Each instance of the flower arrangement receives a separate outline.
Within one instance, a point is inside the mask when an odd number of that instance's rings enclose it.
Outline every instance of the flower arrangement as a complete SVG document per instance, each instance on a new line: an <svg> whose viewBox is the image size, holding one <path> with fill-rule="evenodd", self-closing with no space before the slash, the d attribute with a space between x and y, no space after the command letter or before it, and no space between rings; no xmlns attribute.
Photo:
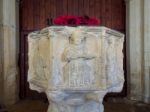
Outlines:
<svg viewBox="0 0 150 112"><path fill-rule="evenodd" d="M76 25L74 26L79 25L100 25L100 20L94 17L84 16L70 16L66 15L68 16L60 16L53 19L53 23L57 25Z"/></svg>

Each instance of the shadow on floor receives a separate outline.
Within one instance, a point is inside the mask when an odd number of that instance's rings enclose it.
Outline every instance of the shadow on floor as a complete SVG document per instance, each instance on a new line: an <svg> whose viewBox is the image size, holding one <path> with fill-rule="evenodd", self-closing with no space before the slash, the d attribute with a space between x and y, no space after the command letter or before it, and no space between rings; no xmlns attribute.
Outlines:
<svg viewBox="0 0 150 112"><path fill-rule="evenodd" d="M18 103L7 108L8 111L3 111L6 112L45 112L47 111L48 103L44 102L45 101L35 100L25 100L18 102ZM131 104L127 103L116 103L108 102L109 101L105 102L104 103L105 112L150 112L150 105L146 104L138 103ZM2 112L1 110L0 112Z"/></svg>

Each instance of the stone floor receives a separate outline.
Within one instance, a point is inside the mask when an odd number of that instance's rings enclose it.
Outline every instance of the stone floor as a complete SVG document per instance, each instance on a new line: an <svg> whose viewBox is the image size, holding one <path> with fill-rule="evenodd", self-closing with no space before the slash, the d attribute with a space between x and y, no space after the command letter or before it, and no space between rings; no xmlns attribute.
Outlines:
<svg viewBox="0 0 150 112"><path fill-rule="evenodd" d="M127 102L129 103L123 101L117 102L116 103L113 101L114 102L110 101L106 101L108 102L104 102L104 104L105 112L150 112L150 104L137 103L137 102L132 103L130 102L131 103ZM18 104L13 105L2 111L0 109L0 112L46 112L48 104L46 102L37 100L24 100L17 103Z"/></svg>

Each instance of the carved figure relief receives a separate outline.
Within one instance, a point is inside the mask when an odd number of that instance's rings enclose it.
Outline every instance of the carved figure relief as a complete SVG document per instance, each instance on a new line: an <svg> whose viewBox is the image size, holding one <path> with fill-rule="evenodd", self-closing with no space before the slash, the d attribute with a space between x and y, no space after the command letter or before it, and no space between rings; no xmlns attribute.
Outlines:
<svg viewBox="0 0 150 112"><path fill-rule="evenodd" d="M92 85L93 82L94 84L94 75L92 71L92 69L87 63L88 60L93 60L97 57L92 54L88 54L88 53L87 49L85 45L86 39L86 37L84 37L83 33L84 32L76 30L78 31L74 31L69 39L69 46L68 46L65 48L63 56L64 56L64 60L66 61L66 65L64 67L64 73L62 74L66 75L65 77L65 81L69 86L70 87L76 87L80 88Z"/></svg>

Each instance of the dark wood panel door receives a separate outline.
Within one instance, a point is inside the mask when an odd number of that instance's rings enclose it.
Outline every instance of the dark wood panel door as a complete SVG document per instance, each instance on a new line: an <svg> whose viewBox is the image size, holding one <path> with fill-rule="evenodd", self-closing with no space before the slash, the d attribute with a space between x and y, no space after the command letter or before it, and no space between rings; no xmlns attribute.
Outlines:
<svg viewBox="0 0 150 112"><path fill-rule="evenodd" d="M125 5L124 0L21 0L20 5L20 63L20 97L23 98L27 97L36 98L43 98L43 95L39 95L37 92L33 91L30 90L27 81L28 61L28 47L27 37L28 33L33 31L42 29L43 28L51 25L48 20L56 17L62 15L77 15L82 16L86 15L89 16L93 16L99 18L101 23L101 26L105 26L122 32L125 33ZM115 96L125 96L126 94L126 82L123 90L121 94L112 94ZM125 64L124 62L125 77L126 79L126 69ZM125 59L124 57L124 61L125 63Z"/></svg>
<svg viewBox="0 0 150 112"><path fill-rule="evenodd" d="M25 98L27 97L33 99L41 99L45 100L46 98L46 97L45 93L38 93L35 91L29 89L29 83L27 82L28 66L28 42L27 37L30 32L33 32L31 31L21 31L20 34L20 48L19 52L20 50L20 56L19 54L20 60L19 58L20 62L19 61L20 67L19 65L20 69L20 98Z"/></svg>

